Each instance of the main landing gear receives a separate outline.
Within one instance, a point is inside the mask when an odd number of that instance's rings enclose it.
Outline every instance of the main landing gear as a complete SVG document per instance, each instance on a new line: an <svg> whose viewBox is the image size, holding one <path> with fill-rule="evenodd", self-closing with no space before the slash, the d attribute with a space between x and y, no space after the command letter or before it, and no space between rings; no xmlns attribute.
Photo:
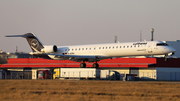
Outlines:
<svg viewBox="0 0 180 101"><path fill-rule="evenodd" d="M97 62L93 64L94 69L95 68L98 68L99 66L99 64Z"/></svg>
<svg viewBox="0 0 180 101"><path fill-rule="evenodd" d="M165 61L167 61L168 55L169 54L165 54Z"/></svg>
<svg viewBox="0 0 180 101"><path fill-rule="evenodd" d="M83 61L84 62L80 64L80 68L85 68L86 67L86 63ZM98 68L99 66L99 64L97 62L93 64L93 68Z"/></svg>
<svg viewBox="0 0 180 101"><path fill-rule="evenodd" d="M80 64L80 68L85 68L86 66L86 62L85 64L84 62Z"/></svg>

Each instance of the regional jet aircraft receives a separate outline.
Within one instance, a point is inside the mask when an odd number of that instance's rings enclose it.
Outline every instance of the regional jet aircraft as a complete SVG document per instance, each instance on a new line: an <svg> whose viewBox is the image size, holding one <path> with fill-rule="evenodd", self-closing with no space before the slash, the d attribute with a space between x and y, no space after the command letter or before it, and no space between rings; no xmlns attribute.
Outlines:
<svg viewBox="0 0 180 101"><path fill-rule="evenodd" d="M142 56L159 55L163 55L167 56L169 52L170 53L174 54L176 50L167 44L161 41L153 41L135 42L117 43L99 44L83 45L65 46L47 45L43 45L39 40L34 33L27 33L23 35L10 35L5 37L21 37L26 38L33 52L30 53L31 55L58 60L69 60L73 61L82 62L81 64L80 62L80 67L86 67L86 63L84 62L94 62L93 67L99 67L99 65L97 62L103 59L105 59L117 57L136 56Z"/></svg>

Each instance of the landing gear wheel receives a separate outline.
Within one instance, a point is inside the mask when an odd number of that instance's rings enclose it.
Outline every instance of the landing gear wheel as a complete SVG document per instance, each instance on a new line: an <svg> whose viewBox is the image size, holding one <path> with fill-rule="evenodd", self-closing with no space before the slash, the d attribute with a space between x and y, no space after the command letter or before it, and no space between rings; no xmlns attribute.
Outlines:
<svg viewBox="0 0 180 101"><path fill-rule="evenodd" d="M81 63L80 66L80 68L85 68L86 67L86 63Z"/></svg>
<svg viewBox="0 0 180 101"><path fill-rule="evenodd" d="M99 64L98 63L94 63L93 66L94 68L98 68L99 66Z"/></svg>

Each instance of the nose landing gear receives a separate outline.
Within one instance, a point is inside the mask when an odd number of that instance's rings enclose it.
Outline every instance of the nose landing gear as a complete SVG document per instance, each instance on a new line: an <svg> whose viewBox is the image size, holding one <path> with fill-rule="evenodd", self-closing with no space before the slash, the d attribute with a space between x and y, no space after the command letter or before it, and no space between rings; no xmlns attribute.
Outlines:
<svg viewBox="0 0 180 101"><path fill-rule="evenodd" d="M165 61L169 60L166 58L168 58L168 54L165 54Z"/></svg>

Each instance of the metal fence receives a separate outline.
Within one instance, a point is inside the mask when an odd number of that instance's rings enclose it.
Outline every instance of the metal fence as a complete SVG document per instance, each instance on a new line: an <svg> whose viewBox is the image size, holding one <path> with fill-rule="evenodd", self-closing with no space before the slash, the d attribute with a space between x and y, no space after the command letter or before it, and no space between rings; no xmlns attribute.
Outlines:
<svg viewBox="0 0 180 101"><path fill-rule="evenodd" d="M131 81L153 81L151 80L160 81L180 81L180 72L140 72L136 74L130 74L127 72L113 72L113 73L111 72L103 73L103 75L101 72L97 73L96 74L94 77L94 79L99 80L115 80L126 81L124 80ZM32 71L2 71L0 74L0 79L32 79ZM56 75L52 73L54 72L49 71L49 79L53 79L53 75ZM69 79L74 79L72 78L74 77L70 76L69 77L67 76L72 74L68 74L68 75L64 77L65 79L65 77ZM79 75L81 76L85 74L85 72L78 72L80 73ZM88 79L88 77L84 77L82 78ZM37 80L38 78L38 73L36 78ZM75 73L71 72L74 73L71 75L74 75ZM61 78L63 78L62 76ZM80 76L79 78L81 78ZM47 79L46 77L45 79Z"/></svg>
<svg viewBox="0 0 180 101"><path fill-rule="evenodd" d="M32 79L32 75L33 77L32 72L33 71L2 71L0 74L0 78L3 79ZM51 72L49 72L49 78L44 78L47 79L53 79L53 73ZM38 76L35 78L38 79Z"/></svg>
<svg viewBox="0 0 180 101"><path fill-rule="evenodd" d="M32 72L28 72L18 71L3 71L2 74L2 79L32 79Z"/></svg>
<svg viewBox="0 0 180 101"><path fill-rule="evenodd" d="M129 80L136 81L136 80L139 81L154 81L152 80L157 81L180 81L180 72L140 72L136 74L131 75L130 76L128 72L121 72L120 71L119 75L117 75L115 73L115 77L118 78L119 79L120 78L120 80L128 80L129 77ZM120 77L119 78L118 77L120 74Z"/></svg>

